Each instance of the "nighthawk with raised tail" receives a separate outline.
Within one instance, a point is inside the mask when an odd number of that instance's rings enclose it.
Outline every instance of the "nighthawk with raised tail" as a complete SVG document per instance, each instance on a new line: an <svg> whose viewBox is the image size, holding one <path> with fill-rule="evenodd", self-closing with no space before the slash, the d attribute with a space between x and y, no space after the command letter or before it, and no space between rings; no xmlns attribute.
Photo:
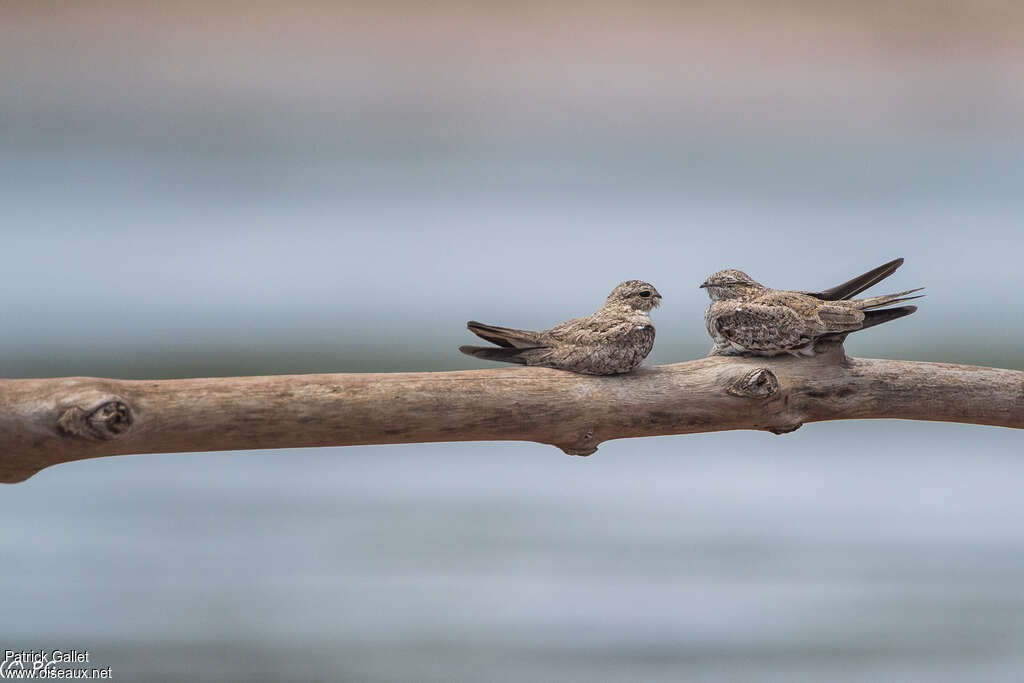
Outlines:
<svg viewBox="0 0 1024 683"><path fill-rule="evenodd" d="M652 284L636 280L620 283L610 294L602 307L592 315L563 322L548 330L538 331L514 329L489 325L473 321L467 323L468 329L478 336L498 346L493 347L461 346L460 352L482 359L567 370L578 373L596 375L612 375L628 372L639 366L653 348L655 332L649 312L660 303L662 296Z"/></svg>
<svg viewBox="0 0 1024 683"><path fill-rule="evenodd" d="M899 258L832 288L816 292L776 290L762 285L741 271L731 269L720 271L709 277L701 286L706 289L712 302L705 313L706 327L715 344L709 355L740 355L771 356L785 354L814 356L818 342L841 342L848 334L908 315L916 311L917 306L886 307L923 296L906 296L922 289L918 288L893 294L857 299L853 297L891 275L902 265L903 259Z"/></svg>

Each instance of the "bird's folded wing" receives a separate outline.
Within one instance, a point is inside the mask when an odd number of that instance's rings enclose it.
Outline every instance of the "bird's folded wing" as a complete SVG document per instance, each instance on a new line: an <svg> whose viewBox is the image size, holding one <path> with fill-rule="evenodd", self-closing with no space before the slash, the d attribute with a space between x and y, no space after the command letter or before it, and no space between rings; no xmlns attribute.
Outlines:
<svg viewBox="0 0 1024 683"><path fill-rule="evenodd" d="M843 306L822 305L817 310L817 315L823 326L825 333L846 332L860 329L864 320L864 314L859 310Z"/></svg>
<svg viewBox="0 0 1024 683"><path fill-rule="evenodd" d="M640 328L653 330L653 325L649 319L633 320L626 318L609 316L594 315L583 318L574 319L558 325L546 332L545 340L583 346L604 344L629 337Z"/></svg>
<svg viewBox="0 0 1024 683"><path fill-rule="evenodd" d="M558 342L576 344L587 344L599 341L607 335L608 321L597 315L587 316L587 317L571 319L555 326L546 332L546 339Z"/></svg>
<svg viewBox="0 0 1024 683"><path fill-rule="evenodd" d="M710 312L709 327L713 327L711 332L749 351L785 350L804 346L821 332L818 326L808 324L790 308L783 306L731 301L724 301L715 303Z"/></svg>

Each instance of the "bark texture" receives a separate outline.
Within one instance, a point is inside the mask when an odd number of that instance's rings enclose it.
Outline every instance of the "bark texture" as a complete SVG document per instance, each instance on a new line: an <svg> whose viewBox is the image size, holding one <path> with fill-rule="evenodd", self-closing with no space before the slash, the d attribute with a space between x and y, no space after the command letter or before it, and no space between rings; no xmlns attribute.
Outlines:
<svg viewBox="0 0 1024 683"><path fill-rule="evenodd" d="M430 373L332 374L146 381L87 378L0 380L0 482L18 482L51 465L88 458L127 454L452 441L522 440L554 445L572 455L590 455L602 441L619 438L744 429L789 433L807 422L842 419L889 418L958 422L1024 428L1024 371L924 362L847 358L840 346L813 358L761 358L711 357L608 377L584 376L551 369L524 367Z"/></svg>

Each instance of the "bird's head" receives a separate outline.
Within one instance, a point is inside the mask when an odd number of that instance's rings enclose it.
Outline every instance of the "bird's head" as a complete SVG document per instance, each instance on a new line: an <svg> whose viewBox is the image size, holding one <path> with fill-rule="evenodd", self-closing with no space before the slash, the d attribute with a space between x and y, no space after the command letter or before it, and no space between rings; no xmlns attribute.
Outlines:
<svg viewBox="0 0 1024 683"><path fill-rule="evenodd" d="M735 269L727 269L714 273L699 287L706 289L709 296L712 301L743 299L754 295L763 289L762 285L745 273Z"/></svg>
<svg viewBox="0 0 1024 683"><path fill-rule="evenodd" d="M606 305L619 305L637 311L648 311L660 305L662 297L655 287L649 283L637 280L629 280L618 285L607 298Z"/></svg>

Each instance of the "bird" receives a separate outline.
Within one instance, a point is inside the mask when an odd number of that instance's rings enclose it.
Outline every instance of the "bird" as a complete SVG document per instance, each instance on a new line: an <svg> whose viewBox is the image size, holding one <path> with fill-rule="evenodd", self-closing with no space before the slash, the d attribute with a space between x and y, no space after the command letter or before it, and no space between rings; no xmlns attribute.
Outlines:
<svg viewBox="0 0 1024 683"><path fill-rule="evenodd" d="M650 311L661 304L662 296L652 284L638 280L629 280L616 285L600 309L591 315L566 321L547 330L538 331L515 329L490 325L471 320L466 324L469 331L498 346L460 346L460 352L482 359L559 369L587 375L613 375L629 372L638 367L653 348L655 328L650 317Z"/></svg>
<svg viewBox="0 0 1024 683"><path fill-rule="evenodd" d="M817 343L827 341L842 342L848 334L912 314L917 310L916 306L887 307L923 296L907 296L924 288L917 288L893 294L857 299L853 297L893 274L904 262L904 258L898 258L834 287L816 292L778 290L762 285L742 271L731 269L719 271L708 278L700 287L706 289L711 301L705 315L707 329L715 344L709 355L739 355L772 356L787 353L797 356L813 356L818 352Z"/></svg>

